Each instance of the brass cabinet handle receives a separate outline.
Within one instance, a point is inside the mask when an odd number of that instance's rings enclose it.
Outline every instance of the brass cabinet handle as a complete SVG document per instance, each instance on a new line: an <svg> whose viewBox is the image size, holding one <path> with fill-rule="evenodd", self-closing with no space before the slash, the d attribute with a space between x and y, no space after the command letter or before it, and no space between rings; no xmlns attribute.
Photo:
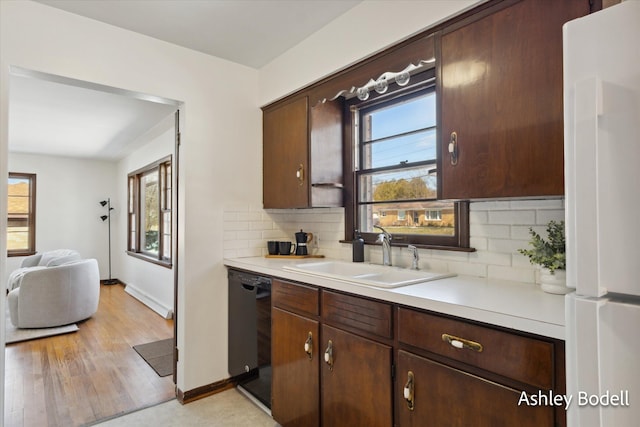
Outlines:
<svg viewBox="0 0 640 427"><path fill-rule="evenodd" d="M305 352L308 356L311 361L312 357L313 350L312 341L312 332L309 332L308 335L307 339L304 344L304 350Z"/></svg>
<svg viewBox="0 0 640 427"><path fill-rule="evenodd" d="M414 382L415 380L413 371L408 371L407 375L408 379L404 387L403 394L409 410L413 412L415 404L414 397L415 397L414 390L415 387Z"/></svg>
<svg viewBox="0 0 640 427"><path fill-rule="evenodd" d="M300 163L296 172L296 177L300 186L302 186L304 182L304 165L301 163Z"/></svg>
<svg viewBox="0 0 640 427"><path fill-rule="evenodd" d="M458 161L458 149L457 132L453 131L455 132L451 132L449 145L448 146L448 151L450 155L450 159L451 165L457 165Z"/></svg>
<svg viewBox="0 0 640 427"><path fill-rule="evenodd" d="M324 354L324 358L325 362L329 365L330 371L331 369L332 371L334 362L333 357L333 350L332 346L333 346L331 339L330 341L329 339L328 344Z"/></svg>
<svg viewBox="0 0 640 427"><path fill-rule="evenodd" d="M442 340L449 343L453 347L461 349L464 348L472 350L478 352L482 352L483 348L482 344L462 338L458 337L448 334L442 334Z"/></svg>

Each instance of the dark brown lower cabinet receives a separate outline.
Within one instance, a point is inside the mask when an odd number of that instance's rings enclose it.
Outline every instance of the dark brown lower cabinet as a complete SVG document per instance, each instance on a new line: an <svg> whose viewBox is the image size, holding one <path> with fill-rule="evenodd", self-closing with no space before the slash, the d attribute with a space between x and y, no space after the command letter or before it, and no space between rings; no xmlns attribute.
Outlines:
<svg viewBox="0 0 640 427"><path fill-rule="evenodd" d="M320 391L319 356L320 355L319 322L273 307L272 312L272 417L283 426L300 427L312 427L320 425L319 398Z"/></svg>
<svg viewBox="0 0 640 427"><path fill-rule="evenodd" d="M346 426L353 427L388 427L393 425L392 400L392 347L327 325L322 325L322 340L326 356L322 365L322 414L323 426L330 427Z"/></svg>
<svg viewBox="0 0 640 427"><path fill-rule="evenodd" d="M493 427L500 426L537 427L554 425L554 412L551 407L518 405L521 392L471 374L405 351L398 351L396 391L397 425L401 427L456 426Z"/></svg>

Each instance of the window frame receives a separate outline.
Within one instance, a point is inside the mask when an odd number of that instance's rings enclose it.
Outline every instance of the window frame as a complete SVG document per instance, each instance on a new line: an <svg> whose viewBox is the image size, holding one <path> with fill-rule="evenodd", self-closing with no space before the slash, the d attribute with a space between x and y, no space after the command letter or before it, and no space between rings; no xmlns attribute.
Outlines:
<svg viewBox="0 0 640 427"><path fill-rule="evenodd" d="M28 241L28 247L25 249L11 250L7 247L7 257L28 256L36 254L36 173L29 173L9 172L8 179L27 179L29 182L29 212L27 213ZM7 198L7 236L9 233L9 226L8 222L10 213Z"/></svg>
<svg viewBox="0 0 640 427"><path fill-rule="evenodd" d="M127 254L134 257L172 269L173 249L173 216L171 206L173 198L171 194L173 185L173 177L172 156L169 155L135 171L128 173L127 179ZM142 178L157 173L158 191L158 250L157 254L142 249L142 225L141 188ZM166 226L164 219L166 213L171 217ZM165 244L165 236L168 236L168 242Z"/></svg>
<svg viewBox="0 0 640 427"><path fill-rule="evenodd" d="M382 95L371 91L369 99L362 101L356 98L347 99L345 103L344 123L345 217L345 242L352 242L354 230L359 229L358 175L356 163L361 155L361 148L358 144L356 121L354 117L354 110L369 109L379 104L386 105L401 98L406 99L423 91L428 92L433 91L438 96L435 78L436 74L433 68L411 76L411 83L403 88L394 83L389 85L389 90ZM473 251L469 243L469 201L452 201L456 220L454 226L454 236L449 236L418 234L393 234L392 246L406 246L410 244L423 248L462 251ZM359 230L366 244L375 244L379 233ZM440 141L440 130L439 101L436 97L436 141ZM436 143L436 161L434 166L439 170L441 163L441 144ZM438 196L442 188L439 182L437 189Z"/></svg>

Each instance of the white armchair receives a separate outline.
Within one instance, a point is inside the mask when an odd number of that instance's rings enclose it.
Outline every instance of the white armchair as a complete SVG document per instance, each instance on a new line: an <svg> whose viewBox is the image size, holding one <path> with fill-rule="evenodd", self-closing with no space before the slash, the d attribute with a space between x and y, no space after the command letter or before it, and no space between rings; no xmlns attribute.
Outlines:
<svg viewBox="0 0 640 427"><path fill-rule="evenodd" d="M59 326L73 323L90 317L97 311L100 291L100 282L98 265L96 259L86 259L58 266L29 269L23 274L20 286L8 293L8 301L11 321L17 328L38 328Z"/></svg>
<svg viewBox="0 0 640 427"><path fill-rule="evenodd" d="M61 265L70 262L80 260L81 256L77 251L69 249L58 249L56 250L48 251L25 257L21 263L21 267L13 271L10 275L7 281L7 292L9 292L18 287L19 287L23 276L28 271Z"/></svg>

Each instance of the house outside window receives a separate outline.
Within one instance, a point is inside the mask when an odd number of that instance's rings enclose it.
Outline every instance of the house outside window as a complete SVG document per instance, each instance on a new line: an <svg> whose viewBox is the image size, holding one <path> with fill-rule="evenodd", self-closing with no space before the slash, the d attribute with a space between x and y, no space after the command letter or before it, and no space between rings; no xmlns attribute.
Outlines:
<svg viewBox="0 0 640 427"><path fill-rule="evenodd" d="M442 211L440 210L430 209L432 210L427 210L424 212L425 220L430 221L442 221Z"/></svg>
<svg viewBox="0 0 640 427"><path fill-rule="evenodd" d="M393 244L416 244L424 246L439 246L468 247L468 232L462 234L460 230L468 230L468 202L447 202L438 200L438 158L435 73L430 70L422 73L414 86L402 88L390 86L389 92L379 96L374 95L366 101L352 100L348 102L353 149L353 205L347 207L347 216L353 215L352 220L347 217L347 231L352 221L354 228L361 231L366 242L373 243L379 231L374 226L381 226L394 236ZM428 218L426 212L432 211L448 212L446 216L437 221ZM467 226L460 228L460 221L466 222Z"/></svg>
<svg viewBox="0 0 640 427"><path fill-rule="evenodd" d="M171 190L172 177L171 156L168 156L128 175L128 197L127 216L128 254L153 262L170 267L172 260L172 244L171 235L172 229Z"/></svg>
<svg viewBox="0 0 640 427"><path fill-rule="evenodd" d="M8 181L8 192L7 209L8 213L7 224L7 256L26 256L35 254L35 231L36 225L35 218L36 196L36 175L27 173L10 173Z"/></svg>

